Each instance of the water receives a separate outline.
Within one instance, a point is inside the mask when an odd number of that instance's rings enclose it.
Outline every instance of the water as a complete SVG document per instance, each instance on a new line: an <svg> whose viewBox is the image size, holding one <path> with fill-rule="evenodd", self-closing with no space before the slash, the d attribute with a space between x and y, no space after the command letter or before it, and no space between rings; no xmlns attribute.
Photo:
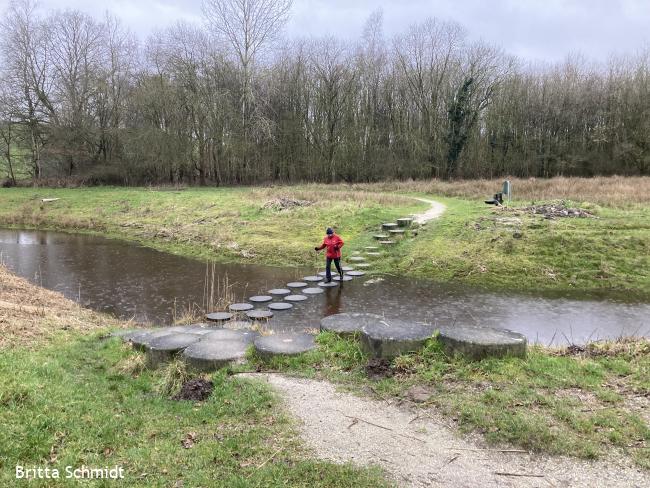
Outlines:
<svg viewBox="0 0 650 488"><path fill-rule="evenodd" d="M463 287L405 278L387 277L377 282L363 277L310 298L286 312L277 312L270 324L275 330L317 328L322 317L339 312L370 312L441 325L467 324L508 328L525 334L530 341L548 344L584 343L591 340L631 335L650 336L650 304L626 303L603 299L582 300L479 291ZM5 265L14 272L46 288L58 291L87 307L112 314L118 317L161 325L171 323L175 309L180 312L189 305L203 303L206 263L156 251L121 241L83 235L38 231L0 230L0 254ZM215 271L219 277L227 276L239 301L315 273L315 269L279 268L256 266L218 264Z"/></svg>

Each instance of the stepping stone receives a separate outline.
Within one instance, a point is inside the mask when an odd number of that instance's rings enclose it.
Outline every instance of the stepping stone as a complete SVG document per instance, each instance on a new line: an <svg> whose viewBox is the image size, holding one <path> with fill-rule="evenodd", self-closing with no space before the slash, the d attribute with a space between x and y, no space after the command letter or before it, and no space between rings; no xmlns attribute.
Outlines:
<svg viewBox="0 0 650 488"><path fill-rule="evenodd" d="M247 317L252 320L268 320L273 317L273 313L269 311L263 310L251 310L253 311L246 312Z"/></svg>
<svg viewBox="0 0 650 488"><path fill-rule="evenodd" d="M385 223L383 224L382 225L382 229L385 230L389 230L394 229L398 227L398 224L396 223Z"/></svg>
<svg viewBox="0 0 650 488"><path fill-rule="evenodd" d="M273 297L268 295L264 295L260 296L254 296L249 298L249 301L255 303L264 303L269 302L273 300Z"/></svg>
<svg viewBox="0 0 650 488"><path fill-rule="evenodd" d="M139 334L131 336L130 341L133 347L137 350L143 351L147 350L150 346L151 342L160 337L173 334L176 332L163 329L153 329L148 331L143 331Z"/></svg>
<svg viewBox="0 0 650 488"><path fill-rule="evenodd" d="M367 323L362 328L361 343L365 351L377 358L384 358L389 359L407 353L419 351L424 345L427 340L432 337L435 330L434 326L425 326L411 322L395 319L385 319Z"/></svg>
<svg viewBox="0 0 650 488"><path fill-rule="evenodd" d="M350 271L349 273L345 275L341 279L340 275L336 275L332 277L333 281L338 281L336 282L344 281L342 282L352 281L354 276L348 274L350 273L354 271Z"/></svg>
<svg viewBox="0 0 650 488"><path fill-rule="evenodd" d="M280 296L287 295L291 294L291 290L287 289L273 289L268 292L271 295Z"/></svg>
<svg viewBox="0 0 650 488"><path fill-rule="evenodd" d="M478 360L488 357L503 357L508 356L525 357L527 350L527 340L525 336L519 333L504 329L491 328L487 327L458 326L456 327L443 327L440 331L438 338L449 355L461 355L473 360Z"/></svg>
<svg viewBox="0 0 650 488"><path fill-rule="evenodd" d="M364 257L360 256L352 256L354 257L350 257L349 260L356 263L361 262L365 262L366 260Z"/></svg>
<svg viewBox="0 0 650 488"><path fill-rule="evenodd" d="M387 240L383 241L380 241L379 243L384 246L392 246L396 244L396 242L391 240Z"/></svg>
<svg viewBox="0 0 650 488"><path fill-rule="evenodd" d="M201 337L195 334L181 333L172 333L152 340L146 353L147 366L155 368L172 360L176 354L192 344L201 340ZM203 338L210 336L212 334L206 334Z"/></svg>
<svg viewBox="0 0 650 488"><path fill-rule="evenodd" d="M251 304L247 303L237 303L229 305L229 310L232 312L244 312L250 310L251 310L255 307Z"/></svg>
<svg viewBox="0 0 650 488"><path fill-rule="evenodd" d="M320 330L333 332L345 336L352 335L357 332L361 332L363 326L373 322L381 321L385 318L376 314L360 313L340 313L323 318L320 323Z"/></svg>
<svg viewBox="0 0 650 488"><path fill-rule="evenodd" d="M227 366L232 363L242 361L246 354L249 343L241 340L232 339L234 340L222 340L218 341L214 340L201 341L190 345L182 352L182 358L189 368L195 371L202 372L210 372Z"/></svg>
<svg viewBox="0 0 650 488"><path fill-rule="evenodd" d="M399 227L410 227L412 224L413 223L413 219L411 218L400 218L396 220L396 222Z"/></svg>
<svg viewBox="0 0 650 488"><path fill-rule="evenodd" d="M317 282L321 281L322 277L319 275L317 276L308 276L303 278L304 281L307 282Z"/></svg>
<svg viewBox="0 0 650 488"><path fill-rule="evenodd" d="M304 288L308 286L308 283L304 282L292 282L287 284L287 288L293 289L300 288Z"/></svg>
<svg viewBox="0 0 650 488"><path fill-rule="evenodd" d="M196 324L186 327L184 332L189 333L200 335L203 335L220 330L220 328L212 326L208 324Z"/></svg>
<svg viewBox="0 0 650 488"><path fill-rule="evenodd" d="M255 349L258 355L264 358L269 358L275 356L288 356L297 355L315 349L316 345L314 340L314 336L304 333L285 333L281 334L275 334L256 338L254 343Z"/></svg>
<svg viewBox="0 0 650 488"><path fill-rule="evenodd" d="M251 328L251 322L242 320L237 320L235 321L230 321L223 324L223 329L221 330L250 330Z"/></svg>
<svg viewBox="0 0 650 488"><path fill-rule="evenodd" d="M405 232L405 231L400 229L397 229L393 230L389 230L389 234L390 234L393 236L400 237L404 236Z"/></svg>
<svg viewBox="0 0 650 488"><path fill-rule="evenodd" d="M357 268L366 269L371 267L372 265L369 263L362 263L357 265Z"/></svg>
<svg viewBox="0 0 650 488"><path fill-rule="evenodd" d="M319 272L318 275L321 277L326 277L327 274L326 271L321 271L323 272Z"/></svg>
<svg viewBox="0 0 650 488"><path fill-rule="evenodd" d="M374 246L368 246L363 249L366 251L372 252L374 251L378 251L379 249L378 247Z"/></svg>
<svg viewBox="0 0 650 488"><path fill-rule="evenodd" d="M367 273L360 271L352 271L347 274L352 277L358 277L363 276Z"/></svg>
<svg viewBox="0 0 650 488"><path fill-rule="evenodd" d="M234 340L244 342L248 344L251 344L259 334L251 330L234 330L222 329L206 335L201 338L201 342L207 342L205 341L216 342L227 341Z"/></svg>
<svg viewBox="0 0 650 488"><path fill-rule="evenodd" d="M298 294L300 295L291 295L284 297L284 300L290 302L299 302L307 300L308 298L307 296Z"/></svg>
<svg viewBox="0 0 650 488"><path fill-rule="evenodd" d="M293 308L293 306L291 303L279 302L276 302L268 304L268 308L272 310L278 311L282 311L287 310Z"/></svg>
<svg viewBox="0 0 650 488"><path fill-rule="evenodd" d="M380 241L388 239L391 236L384 234L379 234L373 236L374 239Z"/></svg>
<svg viewBox="0 0 650 488"><path fill-rule="evenodd" d="M368 252L366 253L368 257L373 257L373 258L377 257L381 257L382 255L382 253L378 252Z"/></svg>
<svg viewBox="0 0 650 488"><path fill-rule="evenodd" d="M306 295L313 295L317 294L324 293L324 290L321 288L317 288L311 287L302 290L302 293Z"/></svg>
<svg viewBox="0 0 650 488"><path fill-rule="evenodd" d="M333 288L338 286L338 283L334 281L330 282L324 282L318 283L318 286L324 288Z"/></svg>
<svg viewBox="0 0 650 488"><path fill-rule="evenodd" d="M206 320L210 321L211 322L223 322L228 321L232 319L233 315L232 313L224 312L215 312L206 315Z"/></svg>
<svg viewBox="0 0 650 488"><path fill-rule="evenodd" d="M355 269L355 268L348 266L344 266L340 269L343 269L341 270L345 272L352 271Z"/></svg>

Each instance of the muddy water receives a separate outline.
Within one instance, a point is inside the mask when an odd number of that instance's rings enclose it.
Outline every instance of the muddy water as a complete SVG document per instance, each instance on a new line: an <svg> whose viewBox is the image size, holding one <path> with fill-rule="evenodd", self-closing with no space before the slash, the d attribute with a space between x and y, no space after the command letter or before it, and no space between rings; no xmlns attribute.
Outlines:
<svg viewBox="0 0 650 488"><path fill-rule="evenodd" d="M385 277L382 281L360 278L295 305L293 311L277 312L270 325L275 329L317 328L320 318L333 313L366 311L441 325L466 324L508 328L523 333L532 341L544 343L583 343L590 339L613 338L623 335L650 335L650 304L622 303L606 299L586 300L484 292L461 287L403 278ZM0 256L5 265L18 274L44 287L58 291L85 306L124 318L157 324L167 324L172 322L175 308L178 313L190 304L203 304L206 264L116 240L80 235L38 231L0 230ZM314 273L314 269L280 268L217 264L216 274L222 277L227 275L237 300L241 300Z"/></svg>

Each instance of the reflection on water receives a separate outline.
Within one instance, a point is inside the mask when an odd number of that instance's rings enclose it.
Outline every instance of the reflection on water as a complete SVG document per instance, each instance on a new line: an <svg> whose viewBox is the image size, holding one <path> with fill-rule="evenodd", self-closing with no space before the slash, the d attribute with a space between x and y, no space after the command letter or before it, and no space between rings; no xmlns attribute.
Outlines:
<svg viewBox="0 0 650 488"><path fill-rule="evenodd" d="M590 339L613 338L623 335L650 335L650 304L632 304L603 300L576 300L481 292L463 287L395 277L387 277L380 281L359 278L294 305L294 310L278 312L270 324L273 329L317 328L321 317L338 312L370 312L440 325L468 324L508 328L523 333L532 341L562 344L567 342L582 343ZM5 264L13 271L44 287L58 291L88 307L124 318L161 324L171 322L174 308L183 311L189 304L202 304L206 267L205 263L159 252L120 241L89 236L39 231L0 230L0 253ZM216 274L222 276L227 275L233 286L236 298L241 300L314 273L314 269L281 268L235 265L217 265Z"/></svg>

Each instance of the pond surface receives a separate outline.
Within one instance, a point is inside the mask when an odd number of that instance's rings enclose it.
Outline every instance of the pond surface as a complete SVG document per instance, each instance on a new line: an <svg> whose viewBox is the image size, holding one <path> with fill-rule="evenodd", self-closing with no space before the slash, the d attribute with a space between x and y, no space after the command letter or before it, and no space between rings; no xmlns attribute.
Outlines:
<svg viewBox="0 0 650 488"><path fill-rule="evenodd" d="M269 325L275 330L317 328L322 317L339 312L370 312L441 325L466 324L507 328L523 333L533 342L564 344L568 342L579 344L591 340L629 335L650 335L650 304L623 303L610 300L581 300L512 294L492 293L427 281L385 276L381 282L374 277L362 277L297 304L292 310L276 313ZM156 251L122 241L84 235L40 231L0 230L0 256L5 265L14 272L43 287L57 291L89 308L110 313L121 318L162 325L172 323L175 309L179 313L190 305L204 303L206 263ZM315 273L315 269L283 268L226 264L216 264L216 276L227 277L237 300L243 300Z"/></svg>

